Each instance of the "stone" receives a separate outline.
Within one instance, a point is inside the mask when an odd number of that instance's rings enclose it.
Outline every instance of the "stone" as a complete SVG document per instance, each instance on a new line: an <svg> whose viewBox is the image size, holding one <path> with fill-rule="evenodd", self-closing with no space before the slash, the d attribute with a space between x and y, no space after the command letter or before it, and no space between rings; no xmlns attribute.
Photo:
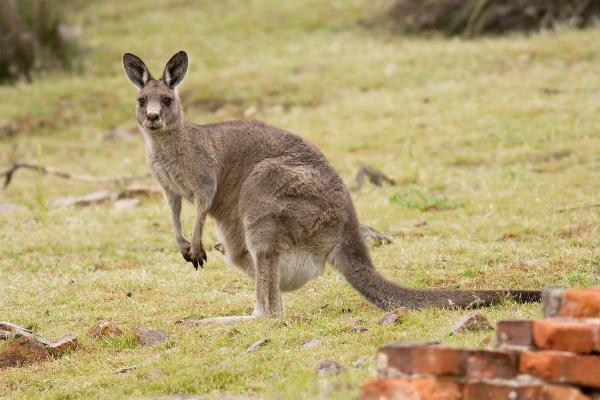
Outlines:
<svg viewBox="0 0 600 400"><path fill-rule="evenodd" d="M24 210L25 208L21 206L6 202L0 202L0 215L4 214L8 214Z"/></svg>
<svg viewBox="0 0 600 400"><path fill-rule="evenodd" d="M489 330L493 328L492 327L486 317L480 313L481 312L476 311L465 316L455 323L452 328L452 334L454 334L469 331Z"/></svg>
<svg viewBox="0 0 600 400"><path fill-rule="evenodd" d="M58 199L53 202L53 205L58 206L77 206L81 207L101 204L113 201L116 197L116 193L104 190L102 191L98 191L84 196L78 197L71 197L73 196Z"/></svg>
<svg viewBox="0 0 600 400"><path fill-rule="evenodd" d="M244 353L248 353L253 352L262 347L270 343L270 339L266 338L264 338L255 342L249 346L245 349Z"/></svg>
<svg viewBox="0 0 600 400"><path fill-rule="evenodd" d="M123 333L121 329L112 322L108 321L100 321L91 328L89 332L90 336L97 338L102 337L112 337L121 336Z"/></svg>
<svg viewBox="0 0 600 400"><path fill-rule="evenodd" d="M5 350L0 353L0 368L15 367L25 365L48 358L50 354L43 344L32 337L26 336L21 336L10 344Z"/></svg>
<svg viewBox="0 0 600 400"><path fill-rule="evenodd" d="M219 242L220 243L217 243L213 246L215 250L219 252L223 255L225 255L225 248L223 244Z"/></svg>
<svg viewBox="0 0 600 400"><path fill-rule="evenodd" d="M316 370L318 375L335 375L339 374L342 370L342 368L339 364L334 361L328 360L321 360L317 365Z"/></svg>
<svg viewBox="0 0 600 400"><path fill-rule="evenodd" d="M322 341L319 339L312 339L307 342L306 342L299 346L299 347L301 350L305 350L313 348L318 346L322 344Z"/></svg>
<svg viewBox="0 0 600 400"><path fill-rule="evenodd" d="M116 140L121 140L125 139L126 140L135 137L133 133L128 130L124 128L116 128L115 130L104 135L103 140L107 141Z"/></svg>
<svg viewBox="0 0 600 400"><path fill-rule="evenodd" d="M354 367L358 367L365 364L373 359L373 357L369 355L364 355L359 357L352 362L352 366Z"/></svg>
<svg viewBox="0 0 600 400"><path fill-rule="evenodd" d="M142 345L149 346L147 345L152 345L163 342L169 339L169 337L164 331L156 329L146 328L138 328L133 328L133 333Z"/></svg>
<svg viewBox="0 0 600 400"><path fill-rule="evenodd" d="M78 344L76 336L72 334L67 334L57 341L49 344L46 348L52 356L58 357L75 350L77 348Z"/></svg>
<svg viewBox="0 0 600 400"><path fill-rule="evenodd" d="M365 327L360 325L355 325L351 327L352 332L360 333L361 332L365 332L369 330Z"/></svg>
<svg viewBox="0 0 600 400"><path fill-rule="evenodd" d="M15 324L8 322L4 321L0 321L0 339L6 339L10 337L18 335L22 336L26 336L30 337L33 336L33 332L30 330Z"/></svg>
<svg viewBox="0 0 600 400"><path fill-rule="evenodd" d="M113 205L113 208L117 211L122 211L133 208L139 205L141 201L137 198L127 198L125 199L120 199L115 201Z"/></svg>
<svg viewBox="0 0 600 400"><path fill-rule="evenodd" d="M360 229L361 235L365 241L370 244L377 246L389 244L393 243L393 241L390 237L383 234L377 231L368 225L360 224Z"/></svg>
<svg viewBox="0 0 600 400"><path fill-rule="evenodd" d="M378 324L383 325L392 325L396 323L402 315L408 312L408 311L405 307L400 307L390 312L385 314L383 317L378 320Z"/></svg>

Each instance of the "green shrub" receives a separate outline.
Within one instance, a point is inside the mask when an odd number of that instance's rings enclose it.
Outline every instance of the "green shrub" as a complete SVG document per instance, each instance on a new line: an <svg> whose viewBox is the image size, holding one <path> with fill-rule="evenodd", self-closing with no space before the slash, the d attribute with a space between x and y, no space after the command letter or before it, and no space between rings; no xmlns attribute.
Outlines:
<svg viewBox="0 0 600 400"><path fill-rule="evenodd" d="M393 29L408 32L436 31L451 35L476 36L487 33L501 33L511 31L531 31L563 25L582 27L587 25L596 19L600 13L600 2L593 0L440 0L392 0L386 10L384 18L386 23L391 25Z"/></svg>
<svg viewBox="0 0 600 400"><path fill-rule="evenodd" d="M31 80L35 71L52 68L62 68L69 69L73 68L77 53L77 29L65 23L64 15L65 3L58 0L0 0L0 82L13 81L21 77Z"/></svg>

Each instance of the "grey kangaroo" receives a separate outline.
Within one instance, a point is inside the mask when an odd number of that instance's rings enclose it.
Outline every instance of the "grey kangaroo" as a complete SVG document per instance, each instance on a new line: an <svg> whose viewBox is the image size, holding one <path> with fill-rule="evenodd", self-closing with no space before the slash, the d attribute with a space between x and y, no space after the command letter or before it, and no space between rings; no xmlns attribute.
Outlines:
<svg viewBox="0 0 600 400"><path fill-rule="evenodd" d="M188 68L188 55L181 50L169 60L160 78L155 79L141 59L130 53L123 54L123 62L127 77L139 90L135 110L138 124L145 138L148 164L162 187L169 207L176 240L183 258L197 269L208 259L201 239L205 219L209 215L217 221L219 238L224 246L227 261L245 272L256 283L256 300L253 315L213 318L206 321L234 322L256 317L280 315L284 313L281 292L295 290L322 273L327 262L336 268L359 293L376 306L386 310L402 307L416 309L430 307L468 307L489 305L510 298L520 302L539 301L541 292L522 290L489 290L467 291L448 289L420 290L398 285L385 278L374 267L360 233L357 215L350 196L342 180L317 148L295 134L255 121L235 121L204 125L185 123L176 88L182 81ZM185 239L180 222L182 197L196 206L195 226L189 242Z"/></svg>

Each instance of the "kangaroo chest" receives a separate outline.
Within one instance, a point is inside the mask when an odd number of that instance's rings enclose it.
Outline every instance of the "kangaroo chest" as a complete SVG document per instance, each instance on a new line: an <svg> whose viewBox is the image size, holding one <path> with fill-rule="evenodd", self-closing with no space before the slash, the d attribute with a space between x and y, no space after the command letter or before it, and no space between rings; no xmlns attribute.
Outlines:
<svg viewBox="0 0 600 400"><path fill-rule="evenodd" d="M192 185L188 178L190 171L185 171L183 163L175 157L170 157L162 156L159 154L151 154L150 166L161 185L167 190L173 193L175 193L193 202L193 190Z"/></svg>

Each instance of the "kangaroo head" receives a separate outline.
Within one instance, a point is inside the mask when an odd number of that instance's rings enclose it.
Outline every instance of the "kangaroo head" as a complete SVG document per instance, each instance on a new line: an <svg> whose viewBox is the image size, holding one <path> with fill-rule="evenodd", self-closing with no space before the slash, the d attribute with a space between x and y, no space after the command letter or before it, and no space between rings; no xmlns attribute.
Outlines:
<svg viewBox="0 0 600 400"><path fill-rule="evenodd" d="M167 63L160 79L154 79L143 61L132 53L126 53L122 56L126 75L129 79L139 90L137 98L136 111L137 122L142 129L152 134L158 134L176 129L182 122L182 110L176 90L176 86L183 80L188 66L188 57L185 51L178 51Z"/></svg>

